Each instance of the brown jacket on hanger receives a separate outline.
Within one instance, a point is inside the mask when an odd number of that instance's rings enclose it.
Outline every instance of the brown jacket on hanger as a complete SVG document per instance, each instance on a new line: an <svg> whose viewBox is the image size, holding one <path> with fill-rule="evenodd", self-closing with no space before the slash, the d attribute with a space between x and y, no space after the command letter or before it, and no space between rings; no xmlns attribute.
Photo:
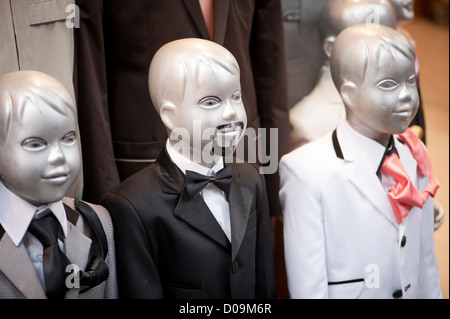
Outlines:
<svg viewBox="0 0 450 319"><path fill-rule="evenodd" d="M89 201L99 203L101 197L127 177L155 161L167 138L166 130L151 102L148 87L148 70L153 55L162 45L177 39L191 37L209 39L208 32L198 0L137 0L129 1L77 0L81 15L81 23L75 34L78 48L78 83L79 123L83 140L84 171L86 176L84 198ZM226 47L236 58L240 66L243 97L248 119L248 126L254 128L278 128L278 157L289 151L289 123L284 38L280 0L216 0L215 4L214 41ZM278 196L279 174L266 175L272 215L280 215Z"/></svg>

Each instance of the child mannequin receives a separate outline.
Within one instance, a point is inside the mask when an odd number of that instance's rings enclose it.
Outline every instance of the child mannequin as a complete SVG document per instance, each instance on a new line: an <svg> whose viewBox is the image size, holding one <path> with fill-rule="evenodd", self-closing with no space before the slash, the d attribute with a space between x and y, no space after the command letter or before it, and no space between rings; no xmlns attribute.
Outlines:
<svg viewBox="0 0 450 319"><path fill-rule="evenodd" d="M76 133L76 111L71 97L62 84L52 77L36 71L17 71L0 76L0 254L5 257L0 258L0 298L56 299L97 298L116 298L114 247L112 224L107 211L99 206L92 206L63 196L76 180L80 171L81 158ZM53 230L44 233L52 238L52 247L47 248L46 240L40 236L46 228L42 223L53 226ZM102 234L97 239L92 231L98 231ZM78 270L82 270L81 277L77 276Z"/></svg>
<svg viewBox="0 0 450 319"><path fill-rule="evenodd" d="M330 63L333 80L345 104L346 118L335 131L286 155L280 163L282 186L280 194L285 220L286 263L290 293L293 298L440 298L441 294L437 262L434 249L432 199L438 186L434 178L424 146L409 130L399 137L395 135L404 132L417 111L419 99L415 79L414 51L409 41L396 30L382 26L375 28L364 25L348 27L339 35L333 48ZM409 178L401 179L388 174L384 164L396 153ZM409 185L412 196L405 207L392 199L401 182ZM423 150L419 160L413 149Z"/></svg>
<svg viewBox="0 0 450 319"><path fill-rule="evenodd" d="M222 155L232 154L244 132L247 120L241 94L239 65L229 51L214 42L200 39L182 39L165 44L155 55L150 66L149 79L150 94L156 109L167 129L170 137L156 162L123 182L118 188L104 198L102 202L110 211L115 226L118 264L119 297L124 298L272 298L276 296L274 278L269 213L264 178L260 176L256 167L249 164L225 164Z"/></svg>
<svg viewBox="0 0 450 319"><path fill-rule="evenodd" d="M345 109L341 98L332 81L329 64L329 60L334 41L341 31L347 27L358 24L367 23L377 23L394 28L396 27L396 19L394 10L388 0L331 0L326 3L321 13L318 23L319 34L322 42L325 55L325 62L322 68L318 82L312 91L293 106L290 111L290 120L292 128L291 133L291 138L292 150L320 137L335 129L340 122L345 116Z"/></svg>

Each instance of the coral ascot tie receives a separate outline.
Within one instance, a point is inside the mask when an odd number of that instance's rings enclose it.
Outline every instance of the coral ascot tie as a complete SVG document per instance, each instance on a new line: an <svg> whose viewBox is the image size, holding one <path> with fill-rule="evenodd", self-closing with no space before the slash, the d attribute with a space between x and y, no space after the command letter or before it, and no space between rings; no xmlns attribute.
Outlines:
<svg viewBox="0 0 450 319"><path fill-rule="evenodd" d="M396 182L388 193L388 197L395 214L398 224L404 220L414 206L422 208L425 203L428 199L430 195L434 197L439 186L439 184L435 177L431 167L431 163L428 155L424 147L419 139L409 128L407 131L399 136L407 145L410 149L414 158L417 163L419 171L423 176L429 176L429 183L426 188L422 191L417 190L412 183L397 154L394 153L386 157L382 165L381 171L386 174L392 176Z"/></svg>
<svg viewBox="0 0 450 319"><path fill-rule="evenodd" d="M49 299L63 299L65 294L68 289L65 282L66 276L66 268L70 263L70 262L64 253L59 249L57 235L60 228L59 222L53 214L51 213L42 218L32 221L28 229L28 231L36 237L42 244L44 248L43 253L43 269L46 294Z"/></svg>

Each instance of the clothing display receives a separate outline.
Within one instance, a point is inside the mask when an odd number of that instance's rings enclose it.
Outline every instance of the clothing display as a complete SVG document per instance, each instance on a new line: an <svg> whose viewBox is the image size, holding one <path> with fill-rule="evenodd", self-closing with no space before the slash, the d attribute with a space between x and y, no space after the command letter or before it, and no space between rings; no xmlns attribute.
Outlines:
<svg viewBox="0 0 450 319"><path fill-rule="evenodd" d="M78 45L78 76L79 120L82 136L88 136L87 141L82 143L86 181L84 191L84 199L98 203L103 195L131 175L155 161L167 138L167 133L150 100L148 89L148 69L153 56L161 46L173 40L183 38L198 38L209 39L207 26L198 0L156 0L127 2L121 1L77 0L81 15L80 28L75 31ZM238 61L241 74L242 96L248 117L248 128L278 128L278 157L289 151L289 128L284 40L280 1L265 0L259 1L221 0L214 3L214 41L228 49ZM278 174L267 175L271 208L271 214L280 215L278 192L279 179Z"/></svg>
<svg viewBox="0 0 450 319"><path fill-rule="evenodd" d="M375 172L386 148L354 131L345 121L338 126L334 143L331 133L290 153L280 163L281 188L280 195L284 211L286 267L291 298L391 298L397 290L403 291L403 298L439 298L441 294L438 269L434 246L433 207L431 198L424 206L412 208L405 223L398 224L386 193ZM411 180L417 188L423 189L429 182L428 177L420 177L416 169L417 165L408 147L395 139L395 146ZM379 274L377 287L370 287L371 264L376 264ZM402 238L406 238L405 243L400 246Z"/></svg>
<svg viewBox="0 0 450 319"><path fill-rule="evenodd" d="M268 314L286 318L298 308L297 299L448 299L448 153L448 80L445 73L448 68L448 26L429 19L434 2L448 9L448 1L428 0L0 0L0 299L155 299L157 313L198 314L214 317L213 313ZM211 301L209 307L190 300ZM275 300L292 299L284 305ZM238 300L261 300L258 304Z"/></svg>
<svg viewBox="0 0 450 319"><path fill-rule="evenodd" d="M270 231L269 213L264 181L255 166L248 164L229 164L233 176L230 191L227 197L230 206L231 240L229 240L211 213L202 197L198 195L192 199L184 186L186 177L171 159L165 147L156 162L125 181L118 188L103 199L102 203L110 212L115 227L119 298L143 298L196 299L200 298L223 299L263 299L276 297Z"/></svg>

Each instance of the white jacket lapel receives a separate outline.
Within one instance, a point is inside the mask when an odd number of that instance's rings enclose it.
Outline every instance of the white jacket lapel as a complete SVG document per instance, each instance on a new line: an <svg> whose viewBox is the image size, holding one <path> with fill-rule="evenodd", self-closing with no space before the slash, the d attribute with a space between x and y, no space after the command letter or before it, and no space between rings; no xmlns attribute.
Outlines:
<svg viewBox="0 0 450 319"><path fill-rule="evenodd" d="M378 212L384 215L395 227L399 227L387 195L380 181L376 175L367 165L362 159L358 152L362 150L355 150L351 143L350 143L340 135L340 131L338 128L337 133L338 140L345 161L344 168L344 174L354 186L358 188L371 204L376 208Z"/></svg>

